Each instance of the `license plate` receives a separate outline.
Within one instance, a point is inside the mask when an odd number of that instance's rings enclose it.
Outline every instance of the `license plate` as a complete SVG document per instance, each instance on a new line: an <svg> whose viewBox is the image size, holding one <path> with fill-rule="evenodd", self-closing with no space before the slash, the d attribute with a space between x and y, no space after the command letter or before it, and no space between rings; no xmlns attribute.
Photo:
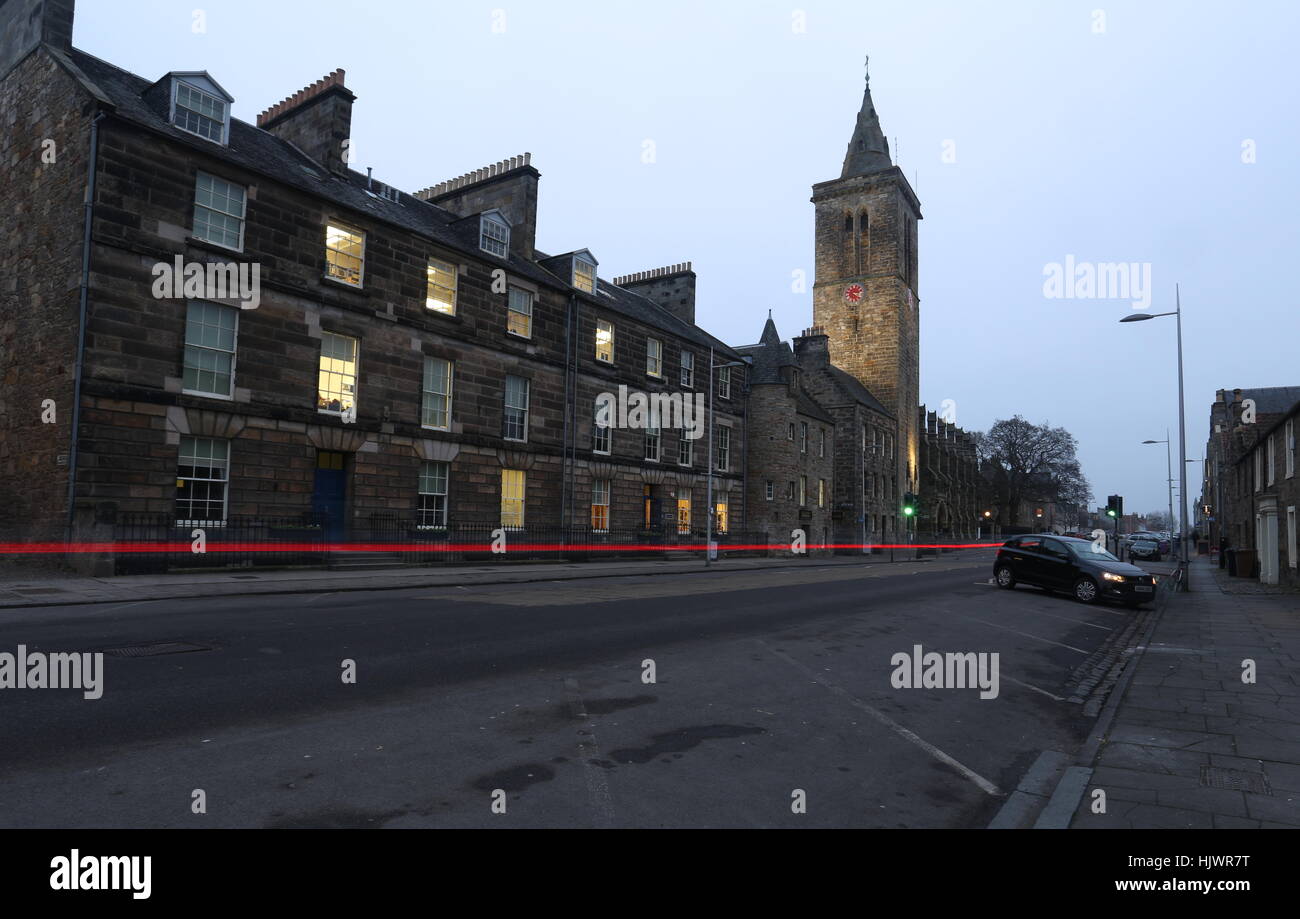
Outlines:
<svg viewBox="0 0 1300 919"><path fill-rule="evenodd" d="M1152 592L1154 587L1148 586L1139 585L1135 586L1135 592Z"/></svg>

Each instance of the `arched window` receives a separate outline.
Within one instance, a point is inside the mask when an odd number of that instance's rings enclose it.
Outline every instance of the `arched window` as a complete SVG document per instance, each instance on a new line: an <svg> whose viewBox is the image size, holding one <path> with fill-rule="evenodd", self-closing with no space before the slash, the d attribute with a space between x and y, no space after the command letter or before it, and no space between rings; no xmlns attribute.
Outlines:
<svg viewBox="0 0 1300 919"><path fill-rule="evenodd" d="M841 277L848 277L856 273L855 242L853 227L853 216L850 211L844 214L844 227L841 238Z"/></svg>
<svg viewBox="0 0 1300 919"><path fill-rule="evenodd" d="M858 217L858 235L857 248L858 274L866 273L870 271L869 253L870 239L869 218L866 210L860 210Z"/></svg>

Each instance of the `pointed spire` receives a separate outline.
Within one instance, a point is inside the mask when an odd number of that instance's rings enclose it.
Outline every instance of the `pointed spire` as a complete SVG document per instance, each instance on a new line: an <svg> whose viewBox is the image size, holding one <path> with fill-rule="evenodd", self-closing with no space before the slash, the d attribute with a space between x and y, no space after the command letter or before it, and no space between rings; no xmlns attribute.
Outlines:
<svg viewBox="0 0 1300 919"><path fill-rule="evenodd" d="M769 310L769 316L765 324L760 340L761 343L766 346L778 346L782 343L771 315L771 310Z"/></svg>
<svg viewBox="0 0 1300 919"><path fill-rule="evenodd" d="M887 142L883 134L870 92L869 75L867 71L862 104L844 162L841 178L865 174L887 168L892 165L889 154Z"/></svg>

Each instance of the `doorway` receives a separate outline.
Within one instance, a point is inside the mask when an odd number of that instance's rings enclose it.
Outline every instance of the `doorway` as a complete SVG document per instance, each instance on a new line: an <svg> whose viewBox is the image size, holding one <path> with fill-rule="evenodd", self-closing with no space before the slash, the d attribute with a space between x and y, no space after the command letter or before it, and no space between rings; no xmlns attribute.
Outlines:
<svg viewBox="0 0 1300 919"><path fill-rule="evenodd" d="M321 518L326 540L332 542L340 541L346 536L346 455L340 452L318 451L313 487L312 512Z"/></svg>

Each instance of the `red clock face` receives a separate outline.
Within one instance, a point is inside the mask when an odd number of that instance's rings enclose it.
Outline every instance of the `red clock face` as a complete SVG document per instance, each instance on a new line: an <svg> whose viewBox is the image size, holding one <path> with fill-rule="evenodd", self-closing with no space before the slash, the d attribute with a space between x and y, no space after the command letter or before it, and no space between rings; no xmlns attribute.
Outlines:
<svg viewBox="0 0 1300 919"><path fill-rule="evenodd" d="M865 290L861 284L852 284L845 288L844 295L846 301L852 303L857 303L861 301Z"/></svg>

